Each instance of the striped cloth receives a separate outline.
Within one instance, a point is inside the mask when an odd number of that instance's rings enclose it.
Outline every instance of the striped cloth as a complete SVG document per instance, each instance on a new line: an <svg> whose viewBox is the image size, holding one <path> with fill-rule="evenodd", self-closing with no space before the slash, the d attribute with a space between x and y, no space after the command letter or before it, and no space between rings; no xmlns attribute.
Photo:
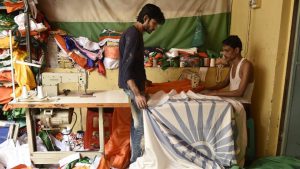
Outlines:
<svg viewBox="0 0 300 169"><path fill-rule="evenodd" d="M146 114L150 120L155 133L158 138L167 150L178 158L185 159L203 168L221 168L221 166L229 166L236 161L235 158L233 131L233 127L231 121L231 116L232 108L229 103L221 101L201 101L176 102L171 102L160 107L155 108Z"/></svg>
<svg viewBox="0 0 300 169"><path fill-rule="evenodd" d="M145 139L145 154L129 167L133 169L137 168L142 169L159 169L176 168L180 169L189 168L219 169L236 164L239 159L239 152L246 147L242 145L238 145L237 138L243 136L244 129L237 129L238 126L235 121L236 111L236 107L234 107L232 102L226 101L219 97L203 96L190 91L186 93L184 92L177 94L171 91L169 94L161 94L164 92L159 92L153 95L148 103L151 107L146 111L144 111Z"/></svg>

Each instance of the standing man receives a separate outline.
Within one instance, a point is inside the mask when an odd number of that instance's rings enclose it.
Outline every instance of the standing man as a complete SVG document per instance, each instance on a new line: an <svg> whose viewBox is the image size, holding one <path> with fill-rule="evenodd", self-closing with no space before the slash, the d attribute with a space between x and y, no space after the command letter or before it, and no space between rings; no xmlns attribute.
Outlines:
<svg viewBox="0 0 300 169"><path fill-rule="evenodd" d="M230 65L230 70L227 76L224 81L215 86L206 88L212 90L214 90L204 94L218 96L235 97L243 103L246 104L251 104L251 99L254 83L254 72L252 63L246 59L241 56L242 47L242 43L239 37L235 35L231 35L223 41L223 47L222 47L224 58ZM229 90L218 90L229 86Z"/></svg>
<svg viewBox="0 0 300 169"><path fill-rule="evenodd" d="M144 134L143 125L143 118L142 109L147 108L147 101L145 95L145 86L147 82L151 82L146 79L146 75L144 65L144 50L143 33L146 32L150 34L152 32L157 28L158 24L164 24L165 20L164 16L160 8L155 5L151 4L146 4L142 9L139 14L137 18L137 22L132 26L127 29L122 35L119 44L120 55L119 76L118 83L120 88L124 89L125 92L130 96L132 105L131 109L132 113L133 120L131 126L131 156L130 163L137 161L135 160L142 155L142 150L141 141Z"/></svg>

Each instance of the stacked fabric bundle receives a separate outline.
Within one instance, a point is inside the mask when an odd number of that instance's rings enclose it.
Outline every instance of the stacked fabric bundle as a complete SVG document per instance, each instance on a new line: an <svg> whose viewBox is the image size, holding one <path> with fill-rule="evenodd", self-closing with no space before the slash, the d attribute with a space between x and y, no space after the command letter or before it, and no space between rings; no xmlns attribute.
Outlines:
<svg viewBox="0 0 300 169"><path fill-rule="evenodd" d="M0 57L0 72L6 71L10 70L10 64L11 66L10 61L10 57L8 49L0 49L0 54L1 52Z"/></svg>
<svg viewBox="0 0 300 169"><path fill-rule="evenodd" d="M95 69L96 65L97 62L98 66L98 71L103 75L105 75L105 69L101 60L103 56L102 57L102 52L103 52L98 45L99 44L90 41L86 38L82 37L76 38L69 36L55 35L54 38L57 44L63 53L67 54L72 60L82 68L88 71L91 71Z"/></svg>
<svg viewBox="0 0 300 169"><path fill-rule="evenodd" d="M119 50L119 40L121 36L121 33L119 32L113 31L115 30L104 29L100 35L99 36L99 46L103 47L104 51L104 59L103 61L105 68L110 69L115 69L119 67L119 59L120 55Z"/></svg>
<svg viewBox="0 0 300 169"><path fill-rule="evenodd" d="M13 60L24 62L29 54L23 50L26 46L22 43L26 41L25 36L25 15L22 10L24 9L24 1L7 0L3 2L3 4L7 13L1 13L0 16L0 94L1 92L0 100L0 104L3 105L3 110L6 111L10 110L10 107L6 104L12 99L13 87L11 71L13 66L15 71L14 82L16 84L16 88L15 93L17 97L21 95L21 87L24 86L29 90L36 88L35 76L32 71L28 66L14 63L14 65L11 65L11 55L13 55ZM31 54L32 60L37 62L42 60L44 52L41 44L42 43L46 42L47 36L49 32L45 31L50 29L49 25L41 14L36 10L34 1L30 1L31 15L33 17L30 22L31 22L31 35L33 35L32 40L35 48L35 52ZM10 49L10 39L12 39L12 47L13 53L11 54ZM12 32L12 37L8 34L10 29Z"/></svg>
<svg viewBox="0 0 300 169"><path fill-rule="evenodd" d="M144 63L145 67L153 67L160 66L162 65L162 61L164 52L164 49L163 48L155 47L147 47L146 49L145 47L144 54Z"/></svg>

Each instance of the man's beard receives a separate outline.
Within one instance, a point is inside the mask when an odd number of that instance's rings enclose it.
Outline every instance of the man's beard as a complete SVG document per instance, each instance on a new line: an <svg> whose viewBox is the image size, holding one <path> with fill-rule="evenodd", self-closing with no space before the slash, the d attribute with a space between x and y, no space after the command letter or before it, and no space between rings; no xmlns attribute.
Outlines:
<svg viewBox="0 0 300 169"><path fill-rule="evenodd" d="M149 35L150 34L154 31L152 29L151 31L148 25L144 27L145 33L146 31Z"/></svg>
<svg viewBox="0 0 300 169"><path fill-rule="evenodd" d="M152 30L146 29L146 31L149 35L150 34L154 31Z"/></svg>
<svg viewBox="0 0 300 169"><path fill-rule="evenodd" d="M146 29L146 32L149 34L151 34L153 31L154 30Z"/></svg>

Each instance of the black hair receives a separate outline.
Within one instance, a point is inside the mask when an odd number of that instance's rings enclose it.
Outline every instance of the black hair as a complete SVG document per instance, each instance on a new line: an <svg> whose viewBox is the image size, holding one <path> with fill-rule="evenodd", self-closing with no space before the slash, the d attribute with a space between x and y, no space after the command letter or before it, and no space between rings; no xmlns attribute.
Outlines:
<svg viewBox="0 0 300 169"><path fill-rule="evenodd" d="M157 21L157 23L161 25L164 24L165 20L165 19L164 15L159 7L153 4L147 4L144 6L143 7L139 13L137 17L137 21L143 23L144 23L144 16L146 15L151 19L153 19Z"/></svg>
<svg viewBox="0 0 300 169"><path fill-rule="evenodd" d="M237 35L230 35L229 37L224 40L223 41L223 45L227 45L233 48L239 48L241 52L242 50L242 43L240 39Z"/></svg>

